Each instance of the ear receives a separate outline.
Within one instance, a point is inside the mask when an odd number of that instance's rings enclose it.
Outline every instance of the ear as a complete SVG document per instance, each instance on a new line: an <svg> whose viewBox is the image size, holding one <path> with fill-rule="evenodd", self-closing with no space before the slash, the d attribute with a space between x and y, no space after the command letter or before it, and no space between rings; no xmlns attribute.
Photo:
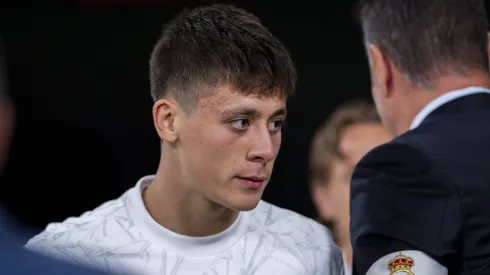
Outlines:
<svg viewBox="0 0 490 275"><path fill-rule="evenodd" d="M393 76L392 68L387 57L381 50L378 46L374 44L369 44L368 48L370 60L370 64L373 84L384 96L388 96L390 91L389 87L391 83Z"/></svg>
<svg viewBox="0 0 490 275"><path fill-rule="evenodd" d="M177 104L174 100L160 99L154 104L152 112L153 114L153 119L155 128L161 140L167 142L171 143L176 141L178 137L178 134L176 130L176 117L178 113L179 108Z"/></svg>

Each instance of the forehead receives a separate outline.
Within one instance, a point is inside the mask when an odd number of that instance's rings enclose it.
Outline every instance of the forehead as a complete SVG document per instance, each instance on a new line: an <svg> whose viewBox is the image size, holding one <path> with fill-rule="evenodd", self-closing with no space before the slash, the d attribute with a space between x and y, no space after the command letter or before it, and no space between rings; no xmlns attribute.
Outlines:
<svg viewBox="0 0 490 275"><path fill-rule="evenodd" d="M341 138L340 145L339 143L340 150L347 158L353 164L357 163L361 158L371 150L376 147L391 140L391 136L381 123L358 123L346 128Z"/></svg>
<svg viewBox="0 0 490 275"><path fill-rule="evenodd" d="M255 94L245 94L233 89L229 86L220 86L213 92L204 96L199 99L196 107L198 112L203 113L221 113L230 110L241 108L248 108L257 110L264 114L276 112L279 109L284 109L286 106L286 99L279 96L270 96L266 97Z"/></svg>

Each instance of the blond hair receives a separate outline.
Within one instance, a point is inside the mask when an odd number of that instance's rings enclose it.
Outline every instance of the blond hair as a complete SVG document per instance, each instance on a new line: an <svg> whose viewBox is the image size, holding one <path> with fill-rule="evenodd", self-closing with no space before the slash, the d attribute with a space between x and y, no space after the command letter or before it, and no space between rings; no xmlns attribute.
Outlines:
<svg viewBox="0 0 490 275"><path fill-rule="evenodd" d="M349 101L337 107L327 120L319 127L314 136L310 151L310 175L312 184L325 184L328 179L330 171L330 167L333 160L338 159L343 159L344 155L339 148L340 140L343 133L348 127L358 123L381 123L379 116L374 105L367 101L361 100Z"/></svg>

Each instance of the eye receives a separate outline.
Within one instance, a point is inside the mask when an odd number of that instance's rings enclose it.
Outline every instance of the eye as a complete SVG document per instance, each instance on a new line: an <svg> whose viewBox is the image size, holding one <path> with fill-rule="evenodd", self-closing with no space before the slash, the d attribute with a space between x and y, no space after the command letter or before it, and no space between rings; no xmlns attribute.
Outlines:
<svg viewBox="0 0 490 275"><path fill-rule="evenodd" d="M246 119L238 119L231 122L232 127L238 130L245 130L249 125L249 121Z"/></svg>
<svg viewBox="0 0 490 275"><path fill-rule="evenodd" d="M277 120L269 122L269 126L268 127L270 131L275 132L281 130L282 126L283 128L284 122L285 121L280 120Z"/></svg>

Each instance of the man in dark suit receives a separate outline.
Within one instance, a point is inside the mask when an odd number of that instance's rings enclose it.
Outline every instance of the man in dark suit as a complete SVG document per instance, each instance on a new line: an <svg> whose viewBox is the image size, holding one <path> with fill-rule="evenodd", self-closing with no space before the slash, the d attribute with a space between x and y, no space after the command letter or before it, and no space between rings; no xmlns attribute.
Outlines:
<svg viewBox="0 0 490 275"><path fill-rule="evenodd" d="M21 229L18 224L13 221L1 207L0 209L0 274L5 275L76 275L103 275L101 273L56 261L34 253L28 252L23 249L24 240L20 235ZM0 173L2 165L6 158L12 131L14 119L12 106L6 94L7 85L6 82L5 55L0 42Z"/></svg>
<svg viewBox="0 0 490 275"><path fill-rule="evenodd" d="M463 274L481 275L490 273L490 131L490 88L488 53L487 20L482 0L363 0L360 4L360 17L370 64L372 93L378 111L385 126L397 137L393 140L370 151L358 164L353 174L351 185L351 240L353 248L354 274L414 274L418 275Z"/></svg>

